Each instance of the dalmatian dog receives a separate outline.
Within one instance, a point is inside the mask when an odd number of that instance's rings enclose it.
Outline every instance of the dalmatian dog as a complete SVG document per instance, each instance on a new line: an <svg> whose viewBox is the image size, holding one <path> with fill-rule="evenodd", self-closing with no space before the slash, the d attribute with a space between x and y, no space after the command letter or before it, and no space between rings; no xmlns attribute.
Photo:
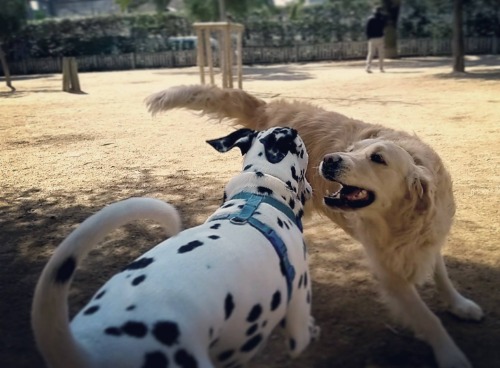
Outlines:
<svg viewBox="0 0 500 368"><path fill-rule="evenodd" d="M174 207L157 199L147 198L132 198L109 205L84 221L56 250L43 271L36 288L32 308L32 325L37 345L50 368L118 368L180 367L184 368L243 367L262 347L276 326L283 326L290 357L297 357L320 333L311 314L311 282L308 267L308 256L302 234L301 221L305 201L311 197L311 188L305 177L308 157L304 143L294 129L277 127L262 132L246 129L238 130L225 137L206 142L222 153L238 147L244 156L243 171L229 181L224 191L224 203L204 224L180 232L180 217ZM68 290L76 269L89 251L113 229L137 219L150 219L158 221L171 237L136 259L102 286L70 323L68 319Z"/></svg>

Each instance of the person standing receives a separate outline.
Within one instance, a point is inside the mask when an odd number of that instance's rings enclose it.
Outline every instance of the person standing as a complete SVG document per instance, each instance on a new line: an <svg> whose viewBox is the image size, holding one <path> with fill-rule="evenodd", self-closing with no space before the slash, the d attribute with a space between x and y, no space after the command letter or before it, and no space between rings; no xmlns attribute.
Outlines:
<svg viewBox="0 0 500 368"><path fill-rule="evenodd" d="M377 7L369 18L366 24L366 34L368 41L368 53L366 63L366 72L371 74L371 65L376 52L378 57L379 61L380 72L384 72L384 58L385 54L384 47L384 29L386 25L386 18L383 12L383 7Z"/></svg>

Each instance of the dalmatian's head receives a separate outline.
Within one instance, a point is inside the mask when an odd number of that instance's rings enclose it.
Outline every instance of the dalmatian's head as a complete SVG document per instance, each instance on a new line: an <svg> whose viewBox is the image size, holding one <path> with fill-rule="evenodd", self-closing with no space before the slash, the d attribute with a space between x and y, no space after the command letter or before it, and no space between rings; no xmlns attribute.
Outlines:
<svg viewBox="0 0 500 368"><path fill-rule="evenodd" d="M249 129L240 129L224 137L206 141L219 152L226 152L235 147L239 148L244 156L243 173L252 173L255 177L255 182L263 181L267 177L272 177L284 183L287 192L291 192L295 198L300 200L302 204L312 196L312 189L305 176L308 162L308 156L305 145L295 129L284 127L276 127L263 131L256 131Z"/></svg>

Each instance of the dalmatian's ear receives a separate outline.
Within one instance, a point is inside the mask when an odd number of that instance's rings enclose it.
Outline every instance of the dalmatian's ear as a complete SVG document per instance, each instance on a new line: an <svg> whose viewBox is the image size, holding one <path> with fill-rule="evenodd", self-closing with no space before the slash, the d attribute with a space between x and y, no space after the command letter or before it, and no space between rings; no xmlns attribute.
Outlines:
<svg viewBox="0 0 500 368"><path fill-rule="evenodd" d="M222 153L226 152L230 150L235 147L240 148L242 155L246 154L252 145L253 141L257 134L257 132L253 130L244 128L246 129L240 129L232 133L227 136L216 139L209 140L205 141L218 151Z"/></svg>

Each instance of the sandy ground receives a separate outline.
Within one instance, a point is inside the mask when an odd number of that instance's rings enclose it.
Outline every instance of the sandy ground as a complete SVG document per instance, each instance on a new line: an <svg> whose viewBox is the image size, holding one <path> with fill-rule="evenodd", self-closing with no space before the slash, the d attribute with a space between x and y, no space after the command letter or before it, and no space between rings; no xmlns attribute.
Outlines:
<svg viewBox="0 0 500 368"><path fill-rule="evenodd" d="M108 203L133 196L150 196L168 200L180 209L186 228L201 223L220 203L224 183L241 169L241 158L236 151L221 155L203 141L227 134L232 128L211 123L191 112L173 111L152 120L142 102L149 94L173 85L198 83L197 68L79 74L84 95L62 93L60 75L15 77L16 94L10 94L2 82L0 90L0 366L4 368L19 367L43 367L42 361L35 349L29 323L29 312L34 286L46 261L60 241L81 221ZM431 285L421 288L423 296L476 368L500 368L500 250L499 246L500 144L500 56L467 57L467 75L450 76L450 59L440 58L407 59L388 62L386 73L365 74L361 62L298 64L244 67L244 88L264 99L282 98L306 100L356 118L416 133L435 148L451 171L458 208L455 224L445 250L449 273L460 291L480 304L487 314L482 323L469 323L457 320L446 313ZM277 332L250 367L334 368L377 367L433 367L435 363L430 348L393 323L377 297L376 284L368 270L361 247L327 220L314 216L304 223L312 260L313 310L322 331L322 338L295 361L287 359L281 335ZM94 252L78 273L71 292L71 314L81 307L92 293L114 272L161 240L162 233L152 224L133 224L115 233Z"/></svg>

